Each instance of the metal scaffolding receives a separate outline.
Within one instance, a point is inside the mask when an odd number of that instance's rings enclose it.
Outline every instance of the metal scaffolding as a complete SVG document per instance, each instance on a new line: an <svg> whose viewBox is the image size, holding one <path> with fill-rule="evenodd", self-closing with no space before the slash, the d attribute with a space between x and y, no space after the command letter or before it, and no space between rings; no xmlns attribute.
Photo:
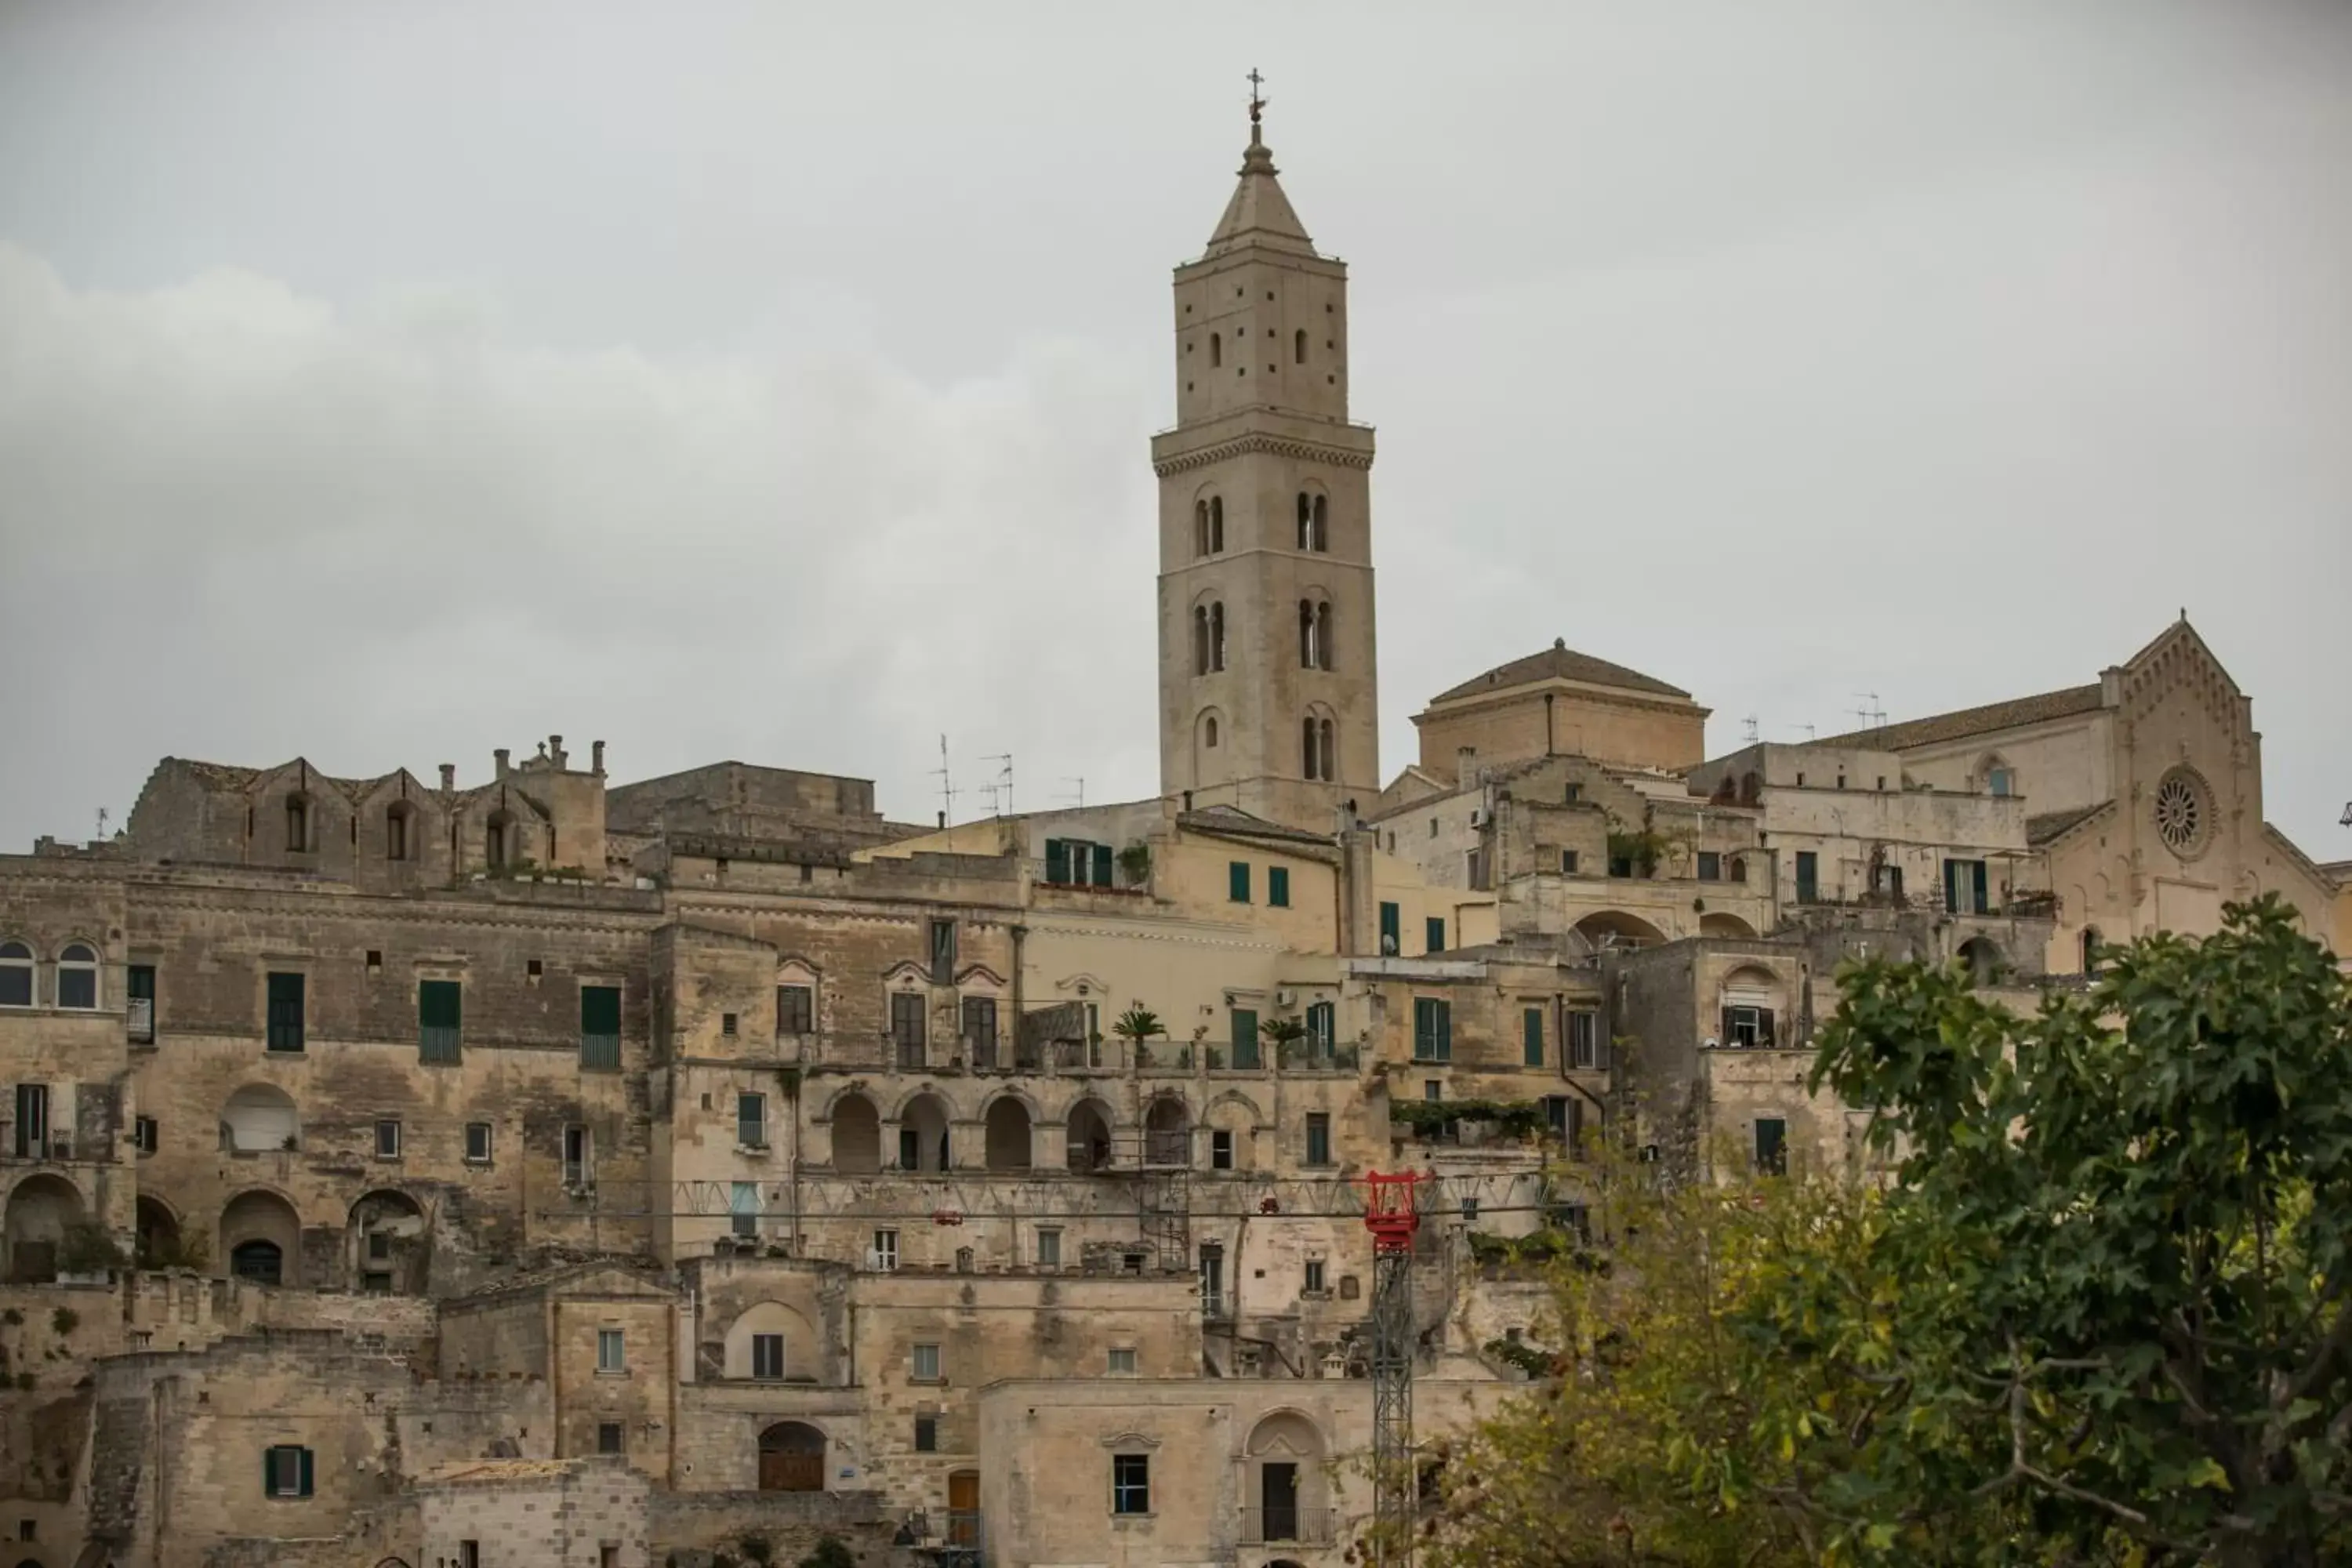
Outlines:
<svg viewBox="0 0 2352 1568"><path fill-rule="evenodd" d="M1420 1219L1415 1191L1423 1177L1417 1172L1386 1175L1368 1173L1364 1203L1365 1223L1374 1240L1374 1282L1370 1314L1374 1510L1370 1557L1375 1568L1407 1568L1411 1561L1413 1515L1417 1489L1412 1435L1412 1370L1417 1335L1412 1293L1412 1247Z"/></svg>

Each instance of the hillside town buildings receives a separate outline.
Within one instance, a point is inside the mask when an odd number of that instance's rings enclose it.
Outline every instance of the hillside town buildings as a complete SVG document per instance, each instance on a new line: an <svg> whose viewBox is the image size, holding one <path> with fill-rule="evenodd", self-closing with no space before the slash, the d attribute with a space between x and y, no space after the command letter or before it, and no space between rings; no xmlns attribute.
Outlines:
<svg viewBox="0 0 2352 1568"><path fill-rule="evenodd" d="M1203 253L1174 275L1178 426L1159 437L1160 795L1140 802L926 826L886 820L868 781L737 762L615 784L602 743L354 779L313 765L160 762L115 840L0 858L1 1520L20 1568L501 1568L792 1562L830 1534L868 1563L1337 1565L1369 1513L1365 1172L1429 1173L1413 1273L1417 1429L1424 1452L1512 1393L1543 1336L1541 1284L1497 1264L1490 1239L1579 1226L1586 1153L1603 1138L1685 1177L1863 1168L1846 1113L1802 1084L1843 958L1869 951L1963 963L2005 994L2079 981L2105 941L2214 928L2224 900L2275 891L2342 952L2347 867L2317 868L2265 821L2252 705L2185 618L2082 685L1819 742L1706 754L1704 707L1678 687L1555 642L1442 692L1417 717L1419 761L1380 781L1369 429L1349 419L1346 271L1309 240L1254 123L1235 192ZM1411 1108L1465 1100L1538 1109L1528 1136Z"/></svg>

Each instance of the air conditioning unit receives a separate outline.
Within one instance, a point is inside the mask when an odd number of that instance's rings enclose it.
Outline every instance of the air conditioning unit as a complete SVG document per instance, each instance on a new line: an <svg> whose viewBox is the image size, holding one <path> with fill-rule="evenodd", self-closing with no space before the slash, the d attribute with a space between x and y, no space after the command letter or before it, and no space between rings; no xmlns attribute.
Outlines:
<svg viewBox="0 0 2352 1568"><path fill-rule="evenodd" d="M1490 822L1490 814L1485 807L1474 808L1471 814L1471 825L1474 828L1486 826Z"/></svg>
<svg viewBox="0 0 2352 1568"><path fill-rule="evenodd" d="M1288 990L1277 990L1275 994L1275 999L1277 1006L1288 1007L1296 1005L1297 997L1296 993Z"/></svg>

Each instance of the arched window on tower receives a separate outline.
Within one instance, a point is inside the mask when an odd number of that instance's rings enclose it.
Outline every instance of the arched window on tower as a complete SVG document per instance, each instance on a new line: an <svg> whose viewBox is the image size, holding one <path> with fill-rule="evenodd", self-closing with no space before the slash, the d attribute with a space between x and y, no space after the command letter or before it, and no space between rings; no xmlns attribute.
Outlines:
<svg viewBox="0 0 2352 1568"><path fill-rule="evenodd" d="M1222 497L1212 497L1209 503L1210 527L1210 553L1222 553L1224 548L1224 537Z"/></svg>
<svg viewBox="0 0 2352 1568"><path fill-rule="evenodd" d="M1220 672L1225 668L1225 616L1222 601L1213 603L1209 609L1210 651L1210 668Z"/></svg>
<svg viewBox="0 0 2352 1568"><path fill-rule="evenodd" d="M1313 668L1328 670L1333 669L1332 626L1332 607L1327 600L1315 605L1313 647L1316 656L1316 662Z"/></svg>
<svg viewBox="0 0 2352 1568"><path fill-rule="evenodd" d="M1218 724L1216 717L1213 714L1205 717L1203 723L1204 744L1209 749L1215 749L1219 743Z"/></svg>
<svg viewBox="0 0 2352 1568"><path fill-rule="evenodd" d="M1195 501L1195 556L1206 556L1209 552L1209 503L1205 499Z"/></svg>
<svg viewBox="0 0 2352 1568"><path fill-rule="evenodd" d="M1298 605L1299 636L1299 655L1302 668L1312 669L1318 668L1317 626L1313 603L1303 598Z"/></svg>
<svg viewBox="0 0 2352 1568"><path fill-rule="evenodd" d="M1207 605L1195 606L1193 614L1193 664L1196 676L1204 675L1210 670L1210 615Z"/></svg>
<svg viewBox="0 0 2352 1568"><path fill-rule="evenodd" d="M1213 368L1222 366L1222 335L1213 331L1210 336L1211 364Z"/></svg>
<svg viewBox="0 0 2352 1568"><path fill-rule="evenodd" d="M1317 720L1310 714L1302 721L1302 766L1304 776L1311 782L1318 777L1318 731Z"/></svg>
<svg viewBox="0 0 2352 1568"><path fill-rule="evenodd" d="M1307 363L1307 334L1303 329L1296 331L1294 337L1294 363L1302 364Z"/></svg>
<svg viewBox="0 0 2352 1568"><path fill-rule="evenodd" d="M1297 548L1303 552L1309 548L1311 534L1311 519L1312 499L1307 492L1302 491L1297 496Z"/></svg>
<svg viewBox="0 0 2352 1568"><path fill-rule="evenodd" d="M293 852L308 852L312 847L310 832L310 805L308 796L299 793L288 795L285 805L286 816L286 848Z"/></svg>
<svg viewBox="0 0 2352 1568"><path fill-rule="evenodd" d="M1335 733L1332 720L1323 718L1318 724L1321 777L1327 781L1336 781Z"/></svg>
<svg viewBox="0 0 2352 1568"><path fill-rule="evenodd" d="M1316 552L1328 552L1328 498L1318 493L1312 498L1311 535L1309 548Z"/></svg>

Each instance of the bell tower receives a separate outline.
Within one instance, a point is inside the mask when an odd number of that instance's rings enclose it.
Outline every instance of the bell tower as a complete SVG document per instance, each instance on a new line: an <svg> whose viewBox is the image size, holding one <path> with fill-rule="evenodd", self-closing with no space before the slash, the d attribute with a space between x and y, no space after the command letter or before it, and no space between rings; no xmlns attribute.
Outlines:
<svg viewBox="0 0 2352 1568"><path fill-rule="evenodd" d="M1346 266L1318 253L1284 191L1262 132L1263 100L1253 71L1249 139L1236 187L1202 256L1175 268L1173 296L1178 424L1151 441L1161 505L1159 595L1161 792L1192 791L1196 806L1224 803L1318 834L1332 830L1340 804L1352 797L1368 809L1380 792L1373 579L1369 510L1373 431L1349 421Z"/></svg>

